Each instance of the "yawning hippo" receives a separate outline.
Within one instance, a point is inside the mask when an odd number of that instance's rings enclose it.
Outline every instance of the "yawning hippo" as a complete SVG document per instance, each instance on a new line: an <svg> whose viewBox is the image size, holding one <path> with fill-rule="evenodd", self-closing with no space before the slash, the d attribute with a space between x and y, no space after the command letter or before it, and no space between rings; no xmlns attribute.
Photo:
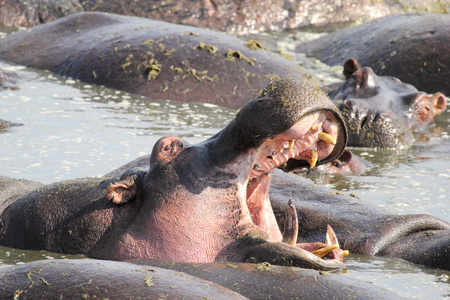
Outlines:
<svg viewBox="0 0 450 300"><path fill-rule="evenodd" d="M146 172L126 172L121 179L79 179L48 185L23 197L7 207L1 216L0 240L1 244L24 249L44 249L57 252L86 254L92 257L119 260L143 258L155 258L195 262L226 261L267 261L274 263L326 269L342 267L343 250L333 249L330 259L322 259L303 248L313 251L331 243L302 244L298 248L284 243L268 197L273 168L281 167L288 171L304 165L313 167L333 160L343 152L347 138L345 126L336 108L322 91L305 82L299 82L292 79L280 79L270 83L257 98L241 109L234 120L220 132L202 143L191 146L173 137L164 138L155 145L150 161L150 169ZM295 246L296 230L288 230L283 237ZM338 244L331 234L332 244ZM323 228L322 242L325 237L325 228Z"/></svg>
<svg viewBox="0 0 450 300"><path fill-rule="evenodd" d="M418 129L434 123L434 117L444 111L446 107L446 100L444 94L436 93L430 98L426 93L419 91L411 85L402 82L397 78L389 76L377 76L370 67L361 68L356 60L352 58L346 61L344 65L344 73L348 79L341 85L328 93L332 100L339 109L346 123L348 130L348 146L361 147L394 148L407 148L412 142L412 129Z"/></svg>
<svg viewBox="0 0 450 300"><path fill-rule="evenodd" d="M348 196L330 189L320 188L307 179L300 176L275 170L271 181L270 196L271 203L279 226L286 233L285 226L290 224L286 219L286 199L290 199L297 212L299 222L298 239L304 242L313 242L322 238L324 229L328 223L332 226L338 237L343 249L349 249L351 253L367 255L388 256L400 258L414 263L436 268L450 270L450 223L430 215L397 215L376 206L354 196ZM150 156L141 157L105 175L107 177L118 176L131 171L146 170L152 162L162 160L169 155ZM184 142L173 137L161 138L162 144L170 149ZM349 155L345 150L341 157ZM319 166L326 166L330 168L329 164Z"/></svg>

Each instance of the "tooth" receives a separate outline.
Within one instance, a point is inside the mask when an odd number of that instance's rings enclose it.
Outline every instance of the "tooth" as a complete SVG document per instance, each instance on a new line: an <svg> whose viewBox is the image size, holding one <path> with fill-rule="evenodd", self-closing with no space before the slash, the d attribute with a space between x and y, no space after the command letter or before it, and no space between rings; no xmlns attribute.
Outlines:
<svg viewBox="0 0 450 300"><path fill-rule="evenodd" d="M314 124L311 126L311 130L314 131L316 128L316 124Z"/></svg>
<svg viewBox="0 0 450 300"><path fill-rule="evenodd" d="M283 236L283 242L288 244L292 246L295 246L297 242L298 232L298 218L297 213L295 207L292 203L290 199L288 202L288 206L285 211L285 218Z"/></svg>
<svg viewBox="0 0 450 300"><path fill-rule="evenodd" d="M315 166L317 162L318 158L318 153L315 149L311 150L311 157L310 166L311 170L313 167L315 170Z"/></svg>
<svg viewBox="0 0 450 300"><path fill-rule="evenodd" d="M348 250L344 250L343 253L343 255L344 257L349 255L349 251Z"/></svg>
<svg viewBox="0 0 450 300"><path fill-rule="evenodd" d="M281 143L283 148L285 149L289 147L289 143L291 142L287 141L282 141Z"/></svg>
<svg viewBox="0 0 450 300"><path fill-rule="evenodd" d="M323 257L334 250L335 249L339 248L339 245L335 244L334 245L330 245L316 250L311 252L312 253L319 257Z"/></svg>
<svg viewBox="0 0 450 300"><path fill-rule="evenodd" d="M324 141L329 144L335 145L336 143L336 141L334 137L329 134L324 132L320 132L318 135L318 138L323 141Z"/></svg>
<svg viewBox="0 0 450 300"><path fill-rule="evenodd" d="M293 148L296 140L294 139L289 141L289 145L287 149L289 150L287 151L291 151Z"/></svg>
<svg viewBox="0 0 450 300"><path fill-rule="evenodd" d="M326 245L330 245L337 244L339 247L339 243L336 235L334 231L330 225L328 224L327 223L327 227L326 240L325 241Z"/></svg>

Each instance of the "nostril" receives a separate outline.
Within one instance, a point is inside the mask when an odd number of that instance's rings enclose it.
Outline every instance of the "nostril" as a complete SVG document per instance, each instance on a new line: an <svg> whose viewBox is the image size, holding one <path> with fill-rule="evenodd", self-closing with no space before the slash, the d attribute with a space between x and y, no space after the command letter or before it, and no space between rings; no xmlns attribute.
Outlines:
<svg viewBox="0 0 450 300"><path fill-rule="evenodd" d="M354 105L353 101L349 100L344 100L343 102L343 106L345 106L349 108L352 108Z"/></svg>

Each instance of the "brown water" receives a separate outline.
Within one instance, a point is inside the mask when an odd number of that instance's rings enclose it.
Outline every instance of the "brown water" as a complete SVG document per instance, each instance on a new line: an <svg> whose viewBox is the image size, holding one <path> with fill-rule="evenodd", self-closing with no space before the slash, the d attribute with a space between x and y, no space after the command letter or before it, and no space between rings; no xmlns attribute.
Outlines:
<svg viewBox="0 0 450 300"><path fill-rule="evenodd" d="M23 123L24 126L9 128L0 133L0 173L17 178L24 178L47 183L80 177L101 175L142 155L149 154L156 140L165 135L177 135L192 143L203 141L224 127L235 115L236 111L207 104L185 104L162 100L154 100L110 89L90 85L44 72L0 63L0 68L15 70L24 77L18 84L19 90L0 90L0 119ZM399 214L416 213L427 213L450 221L450 110L437 118L436 126L425 132L416 135L416 141L411 149L399 153L369 149L358 149L353 151L374 164L372 169L358 176L326 175L314 175L309 177L315 182L346 193L354 193L361 198ZM369 282L409 298L426 299L436 299L450 296L450 272L426 268L396 259L351 255L346 259L347 271L341 275ZM43 251L29 251L0 247L0 267L40 259L68 258L73 259L81 256L60 255ZM332 81L338 68L331 68L306 60L302 63L310 67L327 81ZM289 51L289 40L280 42L280 46Z"/></svg>

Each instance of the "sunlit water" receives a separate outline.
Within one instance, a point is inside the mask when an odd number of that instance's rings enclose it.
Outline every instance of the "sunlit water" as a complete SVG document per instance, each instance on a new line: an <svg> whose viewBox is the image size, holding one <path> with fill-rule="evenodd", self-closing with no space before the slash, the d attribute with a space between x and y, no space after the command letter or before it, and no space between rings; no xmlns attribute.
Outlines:
<svg viewBox="0 0 450 300"><path fill-rule="evenodd" d="M18 127L11 127L0 132L0 173L16 178L24 178L47 183L80 177L102 175L140 156L150 153L154 143L161 137L167 135L177 135L192 143L197 143L209 137L224 127L234 118L236 111L209 104L190 104L151 99L55 76L51 73L0 63L0 69L15 70L23 76L17 85L19 90L0 90L0 118L24 124ZM426 132L416 135L416 141L410 149L399 153L392 151L378 151L371 149L354 149L355 153L374 163L372 169L358 176L326 175L310 175L313 181L348 194L353 193L362 199L399 214L428 213L450 222L450 140L448 134L450 130L450 108L438 118L435 126ZM426 299L437 299L450 296L449 272L426 268L396 259L351 255L346 260L346 270L341 275L369 282L409 298ZM328 83L335 81L340 71L338 67L330 68L290 52L294 43L299 41L299 34L290 36L276 37L279 41L272 45L273 50L280 50L288 54ZM77 256L56 254L43 251L29 251L0 247L0 267L40 259L67 258L81 258ZM262 34L261 39L269 38Z"/></svg>

